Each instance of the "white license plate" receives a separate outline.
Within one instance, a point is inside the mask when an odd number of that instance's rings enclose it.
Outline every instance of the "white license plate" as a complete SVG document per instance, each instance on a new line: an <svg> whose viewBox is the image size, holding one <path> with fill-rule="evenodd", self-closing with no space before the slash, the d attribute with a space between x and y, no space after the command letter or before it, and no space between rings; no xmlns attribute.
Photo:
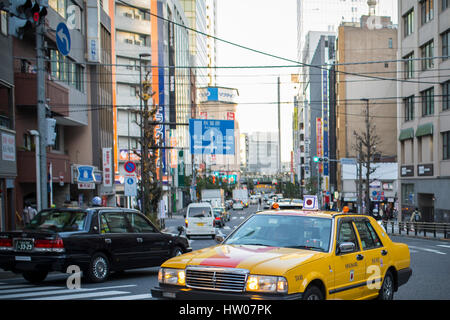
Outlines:
<svg viewBox="0 0 450 320"><path fill-rule="evenodd" d="M15 256L15 260L18 261L31 261L31 257L29 256Z"/></svg>

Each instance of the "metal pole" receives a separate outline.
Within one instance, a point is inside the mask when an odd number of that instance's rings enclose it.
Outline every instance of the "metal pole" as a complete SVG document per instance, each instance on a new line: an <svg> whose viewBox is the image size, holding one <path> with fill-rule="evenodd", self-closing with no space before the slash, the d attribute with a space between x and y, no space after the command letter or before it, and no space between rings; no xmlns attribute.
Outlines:
<svg viewBox="0 0 450 320"><path fill-rule="evenodd" d="M280 103L280 77L277 78L278 97L278 162L279 160L278 167L278 172L281 173L281 122Z"/></svg>
<svg viewBox="0 0 450 320"><path fill-rule="evenodd" d="M36 28L36 42L37 64L37 110L39 138L40 164L40 181L36 181L40 186L41 209L45 209L48 208L47 179L47 157L46 153L47 143L46 110L45 101L46 103L45 80L45 70L44 61L45 57L44 48L44 36L45 28L44 23L40 23Z"/></svg>

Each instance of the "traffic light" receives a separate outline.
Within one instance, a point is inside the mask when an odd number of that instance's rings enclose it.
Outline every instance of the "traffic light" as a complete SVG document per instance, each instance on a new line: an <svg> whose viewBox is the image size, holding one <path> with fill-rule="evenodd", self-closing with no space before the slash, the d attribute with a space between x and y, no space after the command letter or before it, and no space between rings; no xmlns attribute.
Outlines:
<svg viewBox="0 0 450 320"><path fill-rule="evenodd" d="M322 157L314 156L313 159L313 161L317 163L318 162L323 162L323 158Z"/></svg>
<svg viewBox="0 0 450 320"><path fill-rule="evenodd" d="M10 0L10 6L9 11L10 15L9 22L9 34L20 39L22 39L25 33L29 31L36 25L43 23L44 19L47 14L48 0L41 0L37 1L27 0Z"/></svg>
<svg viewBox="0 0 450 320"><path fill-rule="evenodd" d="M56 140L57 133L56 132L56 119L50 118L46 118L47 126L47 144L48 146L52 146L55 144Z"/></svg>

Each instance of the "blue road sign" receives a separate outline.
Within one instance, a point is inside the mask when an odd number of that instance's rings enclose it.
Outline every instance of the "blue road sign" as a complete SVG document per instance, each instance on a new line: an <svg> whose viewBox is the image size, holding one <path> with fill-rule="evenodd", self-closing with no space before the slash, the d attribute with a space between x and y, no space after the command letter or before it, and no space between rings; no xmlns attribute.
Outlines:
<svg viewBox="0 0 450 320"><path fill-rule="evenodd" d="M132 173L136 170L136 166L135 163L131 162L132 161L127 161L124 165L124 170L128 173Z"/></svg>
<svg viewBox="0 0 450 320"><path fill-rule="evenodd" d="M79 166L77 167L78 171L78 174L77 181L81 183L90 183L95 182L94 177L94 167L92 166Z"/></svg>
<svg viewBox="0 0 450 320"><path fill-rule="evenodd" d="M57 47L59 51L62 55L66 56L69 54L71 47L71 41L70 32L66 24L62 22L57 25L56 32L56 39Z"/></svg>
<svg viewBox="0 0 450 320"><path fill-rule="evenodd" d="M235 151L234 122L233 120L220 120L210 119L206 120L200 119L190 119L189 122L190 144L190 150L192 154L227 155L234 155Z"/></svg>

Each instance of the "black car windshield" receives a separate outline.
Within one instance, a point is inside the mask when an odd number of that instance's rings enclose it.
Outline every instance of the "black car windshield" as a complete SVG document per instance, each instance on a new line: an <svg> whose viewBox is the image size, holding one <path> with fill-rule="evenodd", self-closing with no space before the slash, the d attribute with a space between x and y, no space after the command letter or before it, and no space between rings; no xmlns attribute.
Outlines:
<svg viewBox="0 0 450 320"><path fill-rule="evenodd" d="M84 229L86 223L87 217L87 213L82 211L64 211L53 210L49 211L42 211L37 214L26 227L29 229L43 229L50 230L56 232L60 232L79 231Z"/></svg>
<svg viewBox="0 0 450 320"><path fill-rule="evenodd" d="M291 215L263 215L259 214L251 217L224 242L226 244L251 245L256 245L293 248L307 249L327 252L329 248L331 229L331 219L315 217Z"/></svg>

